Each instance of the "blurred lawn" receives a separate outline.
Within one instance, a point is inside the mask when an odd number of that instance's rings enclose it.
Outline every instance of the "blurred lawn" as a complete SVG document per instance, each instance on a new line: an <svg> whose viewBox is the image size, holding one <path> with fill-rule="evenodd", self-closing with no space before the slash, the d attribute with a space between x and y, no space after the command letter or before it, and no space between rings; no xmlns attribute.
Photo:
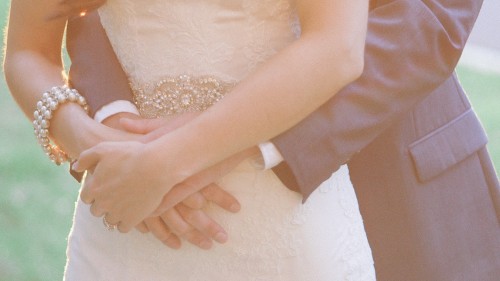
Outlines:
<svg viewBox="0 0 500 281"><path fill-rule="evenodd" d="M66 237L71 225L71 218L78 187L67 172L67 168L54 166L47 160L36 143L32 131L31 125L21 113L8 93L2 73L0 74L0 151L0 281L15 280L61 280L65 258ZM482 73L460 66L459 75L489 135L490 141L489 147L498 171L500 171L500 84L500 75ZM0 25L4 22L8 1L0 0Z"/></svg>

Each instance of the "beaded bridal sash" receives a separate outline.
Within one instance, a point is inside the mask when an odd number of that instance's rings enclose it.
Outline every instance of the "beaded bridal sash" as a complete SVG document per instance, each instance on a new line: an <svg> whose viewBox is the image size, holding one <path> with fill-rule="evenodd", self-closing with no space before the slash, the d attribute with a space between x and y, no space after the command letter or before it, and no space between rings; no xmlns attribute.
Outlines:
<svg viewBox="0 0 500 281"><path fill-rule="evenodd" d="M141 115L146 118L155 118L187 112L203 111L220 100L234 87L236 83L226 82L212 76L200 76L180 75L176 77L167 77L156 83L150 84L131 85L134 96L134 101Z"/></svg>

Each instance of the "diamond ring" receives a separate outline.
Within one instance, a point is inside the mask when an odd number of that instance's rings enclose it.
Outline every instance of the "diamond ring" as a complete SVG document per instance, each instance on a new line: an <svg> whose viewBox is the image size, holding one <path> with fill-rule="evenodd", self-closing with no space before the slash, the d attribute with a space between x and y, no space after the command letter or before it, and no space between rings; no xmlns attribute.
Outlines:
<svg viewBox="0 0 500 281"><path fill-rule="evenodd" d="M118 224L112 224L107 221L106 216L105 214L103 217L103 223L106 228L110 231L115 231L113 230L117 229Z"/></svg>

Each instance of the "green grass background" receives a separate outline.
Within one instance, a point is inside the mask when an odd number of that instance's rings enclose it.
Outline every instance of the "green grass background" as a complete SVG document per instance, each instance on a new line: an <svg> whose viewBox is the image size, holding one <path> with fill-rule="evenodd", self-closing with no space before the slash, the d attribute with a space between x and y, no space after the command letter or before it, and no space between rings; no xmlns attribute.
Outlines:
<svg viewBox="0 0 500 281"><path fill-rule="evenodd" d="M47 160L36 143L30 124L18 108L8 92L2 73L0 73L0 131L0 281L21 280L31 281L44 280L61 280L65 261L65 251L66 237L70 228L74 202L78 192L78 186L69 175L66 167L56 167ZM500 172L500 75L484 73L464 67L459 67L458 72L464 86L490 137L489 148L497 168ZM0 27L4 23L8 7L8 1L0 0Z"/></svg>

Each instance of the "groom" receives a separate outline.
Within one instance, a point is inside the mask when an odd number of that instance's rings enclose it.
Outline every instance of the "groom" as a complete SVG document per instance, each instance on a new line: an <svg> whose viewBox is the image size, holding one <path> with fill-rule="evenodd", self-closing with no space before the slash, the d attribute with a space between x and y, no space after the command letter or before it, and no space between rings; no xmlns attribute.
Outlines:
<svg viewBox="0 0 500 281"><path fill-rule="evenodd" d="M345 88L310 116L293 128L272 140L284 159L272 169L288 187L301 193L306 199L315 188L343 164L348 163L374 257L378 280L400 281L497 280L500 275L500 185L485 147L488 140L457 79L454 69L479 11L482 1L470 0L371 0L364 73L359 79ZM73 85L83 93L94 110L117 100L130 100L132 96L125 77L97 22L86 17L71 23L68 28L68 48L73 61L70 77ZM71 0L67 2L97 2L90 0Z"/></svg>

